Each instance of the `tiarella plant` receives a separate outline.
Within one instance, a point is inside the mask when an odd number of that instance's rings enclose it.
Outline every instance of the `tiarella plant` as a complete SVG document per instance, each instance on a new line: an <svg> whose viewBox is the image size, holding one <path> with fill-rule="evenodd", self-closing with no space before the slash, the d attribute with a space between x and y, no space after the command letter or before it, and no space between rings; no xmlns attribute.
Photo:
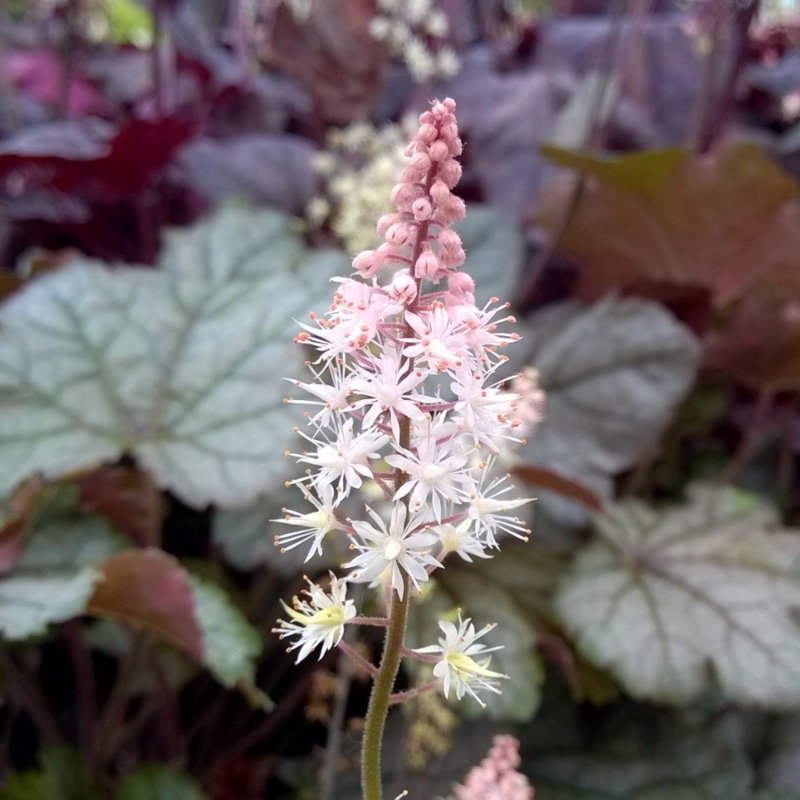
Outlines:
<svg viewBox="0 0 800 800"><path fill-rule="evenodd" d="M523 441L523 435L541 416L544 401L533 374L528 374L507 392L497 374L507 358L502 349L520 337L501 328L514 320L496 299L480 309L475 305L473 279L458 270L466 258L461 241L451 224L465 215L464 202L452 193L462 171L457 160L462 148L454 116L455 102L446 98L421 115L419 130L407 150L409 161L391 195L398 210L381 218L377 228L385 243L354 258L355 277L340 278L328 313L304 325L296 340L319 354L308 365L314 379L295 383L311 397L291 401L307 404L306 451L290 454L309 467L295 482L312 508L304 513L287 510L284 523L292 529L275 540L282 549L308 546L308 557L321 552L325 537L337 533L350 537L353 558L343 566L351 571L345 579L332 576L327 590L311 582L304 600L297 599L275 631L292 640L289 650L298 650L298 662L319 646L320 654L337 645L365 665L374 678L363 738L362 781L365 800L381 798L380 750L388 707L413 693L391 693L402 657L433 663L434 682L415 691L442 686L445 694L470 695L483 705L479 692L498 692L505 675L490 669L492 648L479 641L493 626L477 630L469 618L440 622L442 636L437 643L411 651L403 645L410 598L452 552L467 560L488 557L505 533L525 540L530 530L513 511L530 500L516 497L499 467L506 447ZM347 624L386 626L384 649L378 666L368 665L341 640ZM377 583L384 586L387 614L379 618L358 616L346 588L349 581ZM357 505L352 517L341 511L343 501L374 485L379 502Z"/></svg>

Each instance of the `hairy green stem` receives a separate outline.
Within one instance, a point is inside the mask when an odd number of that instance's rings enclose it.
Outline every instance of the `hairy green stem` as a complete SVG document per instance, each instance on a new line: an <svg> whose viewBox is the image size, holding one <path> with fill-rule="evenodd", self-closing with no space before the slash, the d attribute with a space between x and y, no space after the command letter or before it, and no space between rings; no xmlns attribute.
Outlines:
<svg viewBox="0 0 800 800"><path fill-rule="evenodd" d="M393 688L399 666L408 613L410 593L408 577L403 574L403 599L400 601L398 594L393 591L389 620L382 659L370 696L364 731L362 748L362 787L364 800L382 800L381 771L381 752L383 733Z"/></svg>

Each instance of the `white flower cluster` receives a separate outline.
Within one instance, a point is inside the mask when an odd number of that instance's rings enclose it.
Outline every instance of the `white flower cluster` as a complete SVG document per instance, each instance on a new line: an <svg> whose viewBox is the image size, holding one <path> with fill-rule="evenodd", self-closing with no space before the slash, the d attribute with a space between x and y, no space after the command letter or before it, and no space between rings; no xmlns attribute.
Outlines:
<svg viewBox="0 0 800 800"><path fill-rule="evenodd" d="M488 478L500 447L521 439L522 428L534 425L542 412L542 394L530 375L524 393L506 391L495 373L507 359L502 350L519 336L502 330L503 323L514 321L496 301L484 307L475 306L472 280L458 269L466 257L451 223L464 215L464 202L451 192L461 173L457 158L461 151L454 115L454 101L438 102L420 117L420 129L407 150L408 162L391 194L398 211L382 216L377 227L385 241L379 248L361 253L353 261L358 277L340 279L328 312L304 325L296 340L317 350L317 359L309 365L313 380L294 383L309 396L291 401L307 404L306 450L291 454L308 468L296 482L312 508L308 513L288 511L282 522L293 529L275 540L284 550L307 545L309 556L321 551L325 537L337 531L349 536L354 557L344 566L351 570L347 580L385 583L402 599L409 585L418 590L449 553L486 558L504 533L526 540L529 530L513 511L529 501L511 496L507 477ZM490 651L473 643L481 636L467 619L456 627L444 622L441 644L419 651L421 656L438 653L437 677L443 678L446 693L452 683L459 697L477 688L490 690L499 675L471 658ZM339 642L349 613L343 583L334 580L330 594L313 589L311 601L278 630L285 635L297 634L301 659L319 642L325 649ZM368 482L378 485L393 508L387 521L366 504L359 519L343 518L339 506Z"/></svg>
<svg viewBox="0 0 800 800"><path fill-rule="evenodd" d="M437 77L449 77L457 72L461 63L452 47L440 44L449 35L449 22L446 14L436 6L435 0L377 0L377 11L370 24L370 32L375 39L387 45L391 53L402 59L407 66L412 77L418 83L423 83Z"/></svg>
<svg viewBox="0 0 800 800"><path fill-rule="evenodd" d="M414 129L410 123L391 124L377 128L366 122L356 122L342 129L334 129L326 137L327 151L319 153L314 159L314 169L323 178L325 195L320 194L313 198L306 209L306 217L311 225L316 227L329 220L333 232L349 252L356 253L372 246L374 239L374 221L390 209L388 201L389 193L405 163L404 149Z"/></svg>

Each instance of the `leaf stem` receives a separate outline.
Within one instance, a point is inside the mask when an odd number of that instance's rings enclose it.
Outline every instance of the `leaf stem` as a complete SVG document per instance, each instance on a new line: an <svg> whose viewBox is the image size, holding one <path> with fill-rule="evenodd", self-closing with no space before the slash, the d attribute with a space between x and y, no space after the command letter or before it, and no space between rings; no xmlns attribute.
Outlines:
<svg viewBox="0 0 800 800"><path fill-rule="evenodd" d="M769 415L773 405L774 393L770 388L762 390L757 397L750 422L734 455L723 474L722 481L729 484L735 484L745 467L758 448L761 439L764 433Z"/></svg>
<svg viewBox="0 0 800 800"><path fill-rule="evenodd" d="M96 683L93 665L90 653L83 638L83 632L79 619L72 619L63 624L62 628L73 670L76 689L78 712L77 726L78 730L78 739L85 752L91 747L97 715Z"/></svg>

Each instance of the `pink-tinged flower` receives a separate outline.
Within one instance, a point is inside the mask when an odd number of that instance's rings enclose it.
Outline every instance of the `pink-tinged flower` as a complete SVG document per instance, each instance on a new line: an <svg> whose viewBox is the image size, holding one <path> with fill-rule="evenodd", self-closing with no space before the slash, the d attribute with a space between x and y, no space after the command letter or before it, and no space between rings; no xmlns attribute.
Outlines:
<svg viewBox="0 0 800 800"><path fill-rule="evenodd" d="M494 453L498 453L498 443L500 439L515 438L508 432L514 422L518 395L501 390L502 380L486 386L484 382L494 369L482 374L463 371L451 382L450 387L456 398L455 411L457 422L465 433L471 434L476 445L484 444Z"/></svg>
<svg viewBox="0 0 800 800"><path fill-rule="evenodd" d="M439 444L433 436L424 431L421 436L415 437L415 451L409 451L397 446L397 453L386 458L387 463L405 473L405 480L394 496L395 502L408 497L412 511L418 511L429 502L434 519L440 521L443 515L443 502L454 502L464 495L464 485L470 483L470 478L467 474L467 456L463 454L450 454L446 445Z"/></svg>
<svg viewBox="0 0 800 800"><path fill-rule="evenodd" d="M291 621L278 620L279 627L273 629L273 633L278 633L281 639L288 637L297 637L297 641L288 647L288 652L300 648L296 661L298 663L317 647L321 645L320 658L331 648L337 645L343 636L345 624L357 614L352 600L346 598L347 580L337 578L330 572L330 590L327 594L322 588L307 579L309 588L302 593L308 596L308 600L295 597L293 601L294 608L282 604Z"/></svg>
<svg viewBox="0 0 800 800"><path fill-rule="evenodd" d="M401 308L380 288L348 279L339 279L340 286L334 295L333 310L327 318L314 317L317 326L301 324L303 331L295 338L299 342L312 345L321 353L320 360L330 359L362 350L378 336L379 326L384 319L397 313Z"/></svg>
<svg viewBox="0 0 800 800"><path fill-rule="evenodd" d="M526 542L531 532L526 523L518 517L507 513L532 501L532 498L502 498L505 493L511 491L514 487L507 483L508 475L493 478L487 488L482 487L486 475L491 467L489 463L476 489L471 495L467 515L474 521L477 534L482 538L488 547L498 547L497 539L500 534L507 533Z"/></svg>
<svg viewBox="0 0 800 800"><path fill-rule="evenodd" d="M495 351L499 348L503 348L509 343L518 341L520 337L516 332L505 332L498 330L498 325L507 322L516 322L515 318L511 315L501 319L494 318L501 311L507 310L508 304L492 307L488 304L482 310L471 304L459 304L452 307L449 312L453 318L463 324L466 329L465 342L476 352L482 352L487 357L492 356L496 359Z"/></svg>
<svg viewBox="0 0 800 800"><path fill-rule="evenodd" d="M417 337L403 340L408 343L402 354L408 358L420 358L426 361L430 369L435 371L456 370L463 367L468 356L464 325L457 321L453 321L444 307L438 306L430 310L426 320L411 312L406 312L405 319Z"/></svg>
<svg viewBox="0 0 800 800"><path fill-rule="evenodd" d="M388 412L391 428L396 441L400 438L400 416L418 420L424 418L424 413L418 408L418 402L432 402L436 399L412 393L425 379L425 374L417 370L413 370L404 375L400 353L396 349L388 348L374 362L374 372L370 373L363 370L349 382L353 392L364 397L353 402L351 407L356 410L366 408L362 424L365 429L374 425L381 415Z"/></svg>
<svg viewBox="0 0 800 800"><path fill-rule="evenodd" d="M539 385L539 373L534 367L525 367L511 382L511 389L519 397L514 414L514 419L522 434L528 434L540 423L544 416L546 405L546 395Z"/></svg>
<svg viewBox="0 0 800 800"><path fill-rule="evenodd" d="M511 736L499 735L493 739L493 745L485 759L468 773L463 785L455 786L452 800L534 800L534 791L526 777L516 770L520 763L518 740Z"/></svg>
<svg viewBox="0 0 800 800"><path fill-rule="evenodd" d="M316 371L311 368L315 381L306 383L295 380L289 381L297 387L318 398L318 400L303 400L295 398L287 398L284 402L301 405L319 406L320 410L313 415L308 414L310 421L321 426L329 426L340 411L347 406L347 399L350 392L346 382L347 374L343 361L328 361L322 370Z"/></svg>
<svg viewBox="0 0 800 800"><path fill-rule="evenodd" d="M428 580L428 567L441 567L440 563L430 553L430 548L438 542L437 537L421 526L419 519L413 514L409 515L404 503L396 503L393 508L388 528L381 518L368 506L367 511L375 524L356 520L351 521L352 526L361 541L354 541L353 548L359 550L359 554L344 566L356 570L352 575L353 580L372 582L387 570L391 586L403 597L403 585L402 572L407 574L415 588L420 589L420 584Z"/></svg>
<svg viewBox="0 0 800 800"><path fill-rule="evenodd" d="M343 529L335 514L335 509L342 495L336 495L330 485L322 486L318 498L300 483L305 499L314 507L314 511L302 513L287 509L283 509L286 515L283 519L277 519L272 521L300 528L300 530L293 531L275 537L275 545L281 547L281 552L287 551L311 541L311 547L305 559L306 562L316 553L322 555L322 541L330 532Z"/></svg>
<svg viewBox="0 0 800 800"><path fill-rule="evenodd" d="M337 432L335 440L326 440L321 442L301 432L304 437L317 446L316 454L289 454L297 457L299 461L319 468L308 480L309 484L321 490L326 486L334 485L343 498L354 488L360 488L364 478L370 479L373 475L368 459L380 457L380 450L389 440L388 435L375 431L367 431L359 435L355 434L353 420L348 418L341 426Z"/></svg>
<svg viewBox="0 0 800 800"><path fill-rule="evenodd" d="M487 654L502 649L502 645L489 648L477 641L493 629L496 625L488 625L477 633L470 619L462 620L460 610L457 626L447 621L440 621L439 626L444 635L438 644L420 648L415 651L421 654L434 654L440 657L433 670L434 676L442 680L445 697L449 697L450 687L454 688L457 698L461 699L466 692L475 699L483 708L485 704L476 693L480 690L485 690L500 694L499 681L510 676L488 669L492 657L484 658ZM480 662L474 659L481 658Z"/></svg>

